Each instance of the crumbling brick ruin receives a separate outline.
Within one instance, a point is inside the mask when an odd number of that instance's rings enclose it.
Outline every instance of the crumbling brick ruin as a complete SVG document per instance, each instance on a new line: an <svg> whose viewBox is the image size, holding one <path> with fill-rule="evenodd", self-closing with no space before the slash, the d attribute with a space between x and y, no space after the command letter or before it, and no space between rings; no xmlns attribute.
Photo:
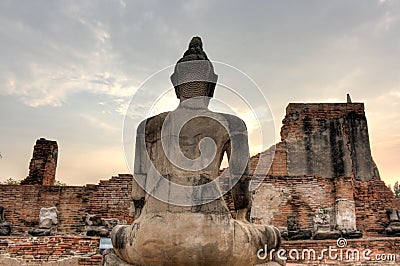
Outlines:
<svg viewBox="0 0 400 266"><path fill-rule="evenodd" d="M33 155L29 167L29 174L27 178L20 183L23 185L32 185L37 184L45 186L53 186L55 182L55 177L57 164L58 152L58 146L56 141L47 140L43 138L41 138L36 141L34 148Z"/></svg>
<svg viewBox="0 0 400 266"><path fill-rule="evenodd" d="M400 208L400 202L380 178L378 169L371 155L366 117L363 103L291 103L287 107L281 130L281 141L263 153L275 154L271 167L253 175L268 174L254 193L251 217L253 222L263 224L273 224L283 231L287 230L289 220L305 232L312 231L314 238L321 225L316 224L318 214L329 214L328 230L321 235L326 236L345 233L346 238L359 238L348 240L351 247L365 247L370 245L374 252L384 252L399 253L400 237L389 237L385 231L389 224L387 208ZM4 221L12 223L12 236L0 236L0 263L4 253L25 254L29 244L34 245L27 235L27 231L38 225L40 209L44 207L56 207L59 213L59 221L55 228L57 236L42 240L43 254L30 260L56 260L64 254L59 249L56 257L50 255L55 252L46 241L65 242L73 242L80 257L79 264L90 265L99 265L99 257L95 255L98 238L85 236L85 224L81 217L87 212L102 218L116 218L130 223L133 221L131 193L132 175L119 175L95 185L75 186L54 186L58 147L56 142L40 138L36 143L29 167L29 176L19 185L0 185L0 206L4 207ZM283 248L289 249L298 247L322 249L320 240L284 241ZM90 256L85 258L78 244L81 240L91 246L86 250ZM250 165L254 171L259 159L259 154L251 158ZM228 194L226 198L234 216L233 206ZM34 248L30 248L28 254L35 254ZM334 244L335 240L327 240L323 242ZM21 241L27 243L20 246Z"/></svg>
<svg viewBox="0 0 400 266"><path fill-rule="evenodd" d="M97 185L90 184L83 186L57 186L29 185L0 185L1 196L0 201L0 206L3 206L5 210L5 220L13 223L13 235L24 235L29 230L39 225L39 216L41 208L54 206L58 209L59 215L59 223L57 226L57 233L64 235L72 234L77 235L84 233L84 229L85 225L81 217L86 213L95 214L103 218L116 218L120 220L125 220L129 223L133 221L132 217L128 214L131 206L130 193L132 186L132 175L119 175L108 180L102 181Z"/></svg>
<svg viewBox="0 0 400 266"><path fill-rule="evenodd" d="M359 230L366 236L380 236L385 235L385 229L389 221L385 210L395 204L393 192L380 179L378 170L371 156L367 123L363 103L290 103L287 108L281 131L281 141L269 150L275 150L275 156L267 177L255 192L252 213L253 221L261 223L271 223L283 228L287 226L287 216L295 216L301 228L313 229L313 215L317 209L324 209L331 212L335 219L334 224ZM250 159L253 168L257 165L259 156L257 155Z"/></svg>

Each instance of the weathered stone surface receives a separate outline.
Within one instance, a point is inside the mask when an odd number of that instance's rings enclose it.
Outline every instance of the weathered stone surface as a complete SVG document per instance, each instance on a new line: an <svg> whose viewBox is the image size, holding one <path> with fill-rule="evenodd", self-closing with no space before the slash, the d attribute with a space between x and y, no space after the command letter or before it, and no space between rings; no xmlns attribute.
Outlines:
<svg viewBox="0 0 400 266"><path fill-rule="evenodd" d="M300 230L300 228L299 224L298 224L295 216L288 216L287 220L288 222L287 230L290 232L291 231L296 231Z"/></svg>
<svg viewBox="0 0 400 266"><path fill-rule="evenodd" d="M400 236L400 218L398 210L393 208L388 208L386 211L387 214L389 218L389 224L385 230L388 235L393 236Z"/></svg>
<svg viewBox="0 0 400 266"><path fill-rule="evenodd" d="M332 239L336 239L340 237L341 233L337 230L333 229L335 228L334 218L330 216L331 211L327 209L321 210L323 209L317 209L314 216L313 221L314 219L314 230L313 239L315 240Z"/></svg>
<svg viewBox="0 0 400 266"><path fill-rule="evenodd" d="M33 236L50 236L51 234L51 230L49 229L31 229L33 230L29 230L28 233Z"/></svg>
<svg viewBox="0 0 400 266"><path fill-rule="evenodd" d="M110 229L104 226L87 226L85 227L86 231L86 235L89 236L96 236L105 237L109 237L110 233Z"/></svg>
<svg viewBox="0 0 400 266"><path fill-rule="evenodd" d="M280 207L288 204L288 198L291 192L289 188L279 188L271 184L263 184L253 193L253 203L251 211L251 219L256 222L262 224L270 224L274 216L280 212Z"/></svg>
<svg viewBox="0 0 400 266"><path fill-rule="evenodd" d="M400 222L400 219L398 210L394 208L388 208L386 211L386 212L389 217L389 222Z"/></svg>
<svg viewBox="0 0 400 266"><path fill-rule="evenodd" d="M4 216L4 207L2 206L0 206L0 223L4 221L5 221Z"/></svg>
<svg viewBox="0 0 400 266"><path fill-rule="evenodd" d="M56 141L47 140L43 138L39 138L36 142L33 153L29 168L29 174L27 178L21 182L22 185L37 184L47 186L53 186L55 181L55 176L57 164L58 156L58 146Z"/></svg>
<svg viewBox="0 0 400 266"><path fill-rule="evenodd" d="M73 236L69 236L51 236L43 237L21 236L9 236L0 240L0 266L8 265L51 266L61 266L92 265L101 265L101 256L97 255L92 255L98 251L99 243L99 237ZM5 259L8 257L17 260L15 264Z"/></svg>
<svg viewBox="0 0 400 266"><path fill-rule="evenodd" d="M107 180L102 180L98 185L74 186L32 186L0 185L0 205L5 207L5 219L13 224L13 234L24 234L32 227L37 227L40 208L44 206L57 206L62 212L63 222L57 226L57 233L66 234L81 234L85 229L80 217L86 212L109 218L114 217L132 223L134 213L130 214L126 211L132 203L130 195L132 188L132 175L119 175ZM307 176L288 176L287 169L286 142L282 141L273 148L275 155L269 176L264 180L262 185L274 186L279 195L279 204L275 205L276 199L261 195L264 190L260 187L260 192L255 192L252 207L258 214L251 219L258 223L269 223L282 227L286 227L287 215L295 215L302 228L313 229L312 213L318 208L325 208L336 205L336 189L337 183L331 177ZM386 235L385 229L389 224L389 219L384 210L389 207L400 208L400 204L395 205L393 194L383 181L374 179L366 182L354 180L354 188L346 187L347 193L354 195L357 230L361 231L365 237L377 237ZM316 119L332 118L343 112L342 105L330 104L323 104L321 111L315 111ZM225 200L235 218L236 213L232 199L226 196ZM293 129L289 124L285 131L295 132L300 126L293 124ZM251 161L251 165L258 163L255 156ZM113 195L112 201L109 196Z"/></svg>
<svg viewBox="0 0 400 266"><path fill-rule="evenodd" d="M113 249L106 249L103 254L102 266L117 266L115 265L122 266L130 266L134 264L129 264L123 260L118 257L115 253Z"/></svg>
<svg viewBox="0 0 400 266"><path fill-rule="evenodd" d="M85 225L81 218L85 213L89 212L100 217L118 219L121 223L126 222L130 223L134 220L127 211L132 201L130 194L132 190L132 175L128 174L121 174L106 180L102 180L96 185L74 186L62 186L0 185L0 206L5 207L5 220L13 224L13 234L24 234L32 228L38 227L39 223L40 209L44 206L57 206L58 210L62 211L59 217L62 221L57 224L57 233L78 235L85 232ZM110 200L111 195L116 198Z"/></svg>
<svg viewBox="0 0 400 266"><path fill-rule="evenodd" d="M334 239L337 239L341 237L341 233L338 231L318 231L314 233L313 239L316 240Z"/></svg>
<svg viewBox="0 0 400 266"><path fill-rule="evenodd" d="M122 221L122 222L115 218L102 218L96 215L94 215L86 213L82 217L83 222L84 220L86 235L88 236L92 236L109 237L110 233L113 228L114 227L119 224L126 224L126 220Z"/></svg>
<svg viewBox="0 0 400 266"><path fill-rule="evenodd" d="M336 211L335 215L336 219L336 225L338 229L339 230L343 230L352 231L356 230L356 222L355 203L353 197L351 199L341 198L337 199L336 202Z"/></svg>
<svg viewBox="0 0 400 266"><path fill-rule="evenodd" d="M278 266L283 265L277 262L272 261L272 262L265 263L261 264L257 264L257 266Z"/></svg>
<svg viewBox="0 0 400 266"><path fill-rule="evenodd" d="M318 103L312 104L292 103L288 105L281 132L282 141L286 141L287 151L287 164L288 174L292 176L301 175L315 175L325 177L330 177L351 176L358 180L367 181L375 177L379 179L371 154L369 140L366 117L364 111L364 105L361 103L345 103L341 104L337 103L333 104L329 103Z"/></svg>
<svg viewBox="0 0 400 266"><path fill-rule="evenodd" d="M271 168L264 168L268 176L262 182L261 186L255 191L252 209L252 220L261 223L268 221L280 227L286 227L286 220L288 215L296 215L302 228L313 229L312 213L318 208L333 208L334 224L345 234L359 236L361 232L366 235L375 237L384 234L388 223L384 210L395 200L393 194L383 181L379 180L379 172L376 165L370 157L364 108L363 104L359 103L344 104L308 103L300 104L294 103L288 105L286 114L281 131L282 141L262 153L275 154ZM330 146L334 147L335 153L340 153L341 142L346 143L345 151L342 157L337 155L333 161L331 154ZM251 158L251 172L253 172L259 161L257 155ZM371 161L373 175L364 175L363 171L370 168L365 165ZM306 152L305 140L309 140L309 152ZM348 176L340 176L348 171L356 171ZM354 156L348 156L349 151L355 151ZM311 161L308 166L312 171L307 171L307 161ZM275 197L271 195L271 190L276 190ZM290 155L290 149L299 153ZM355 134L365 137L354 139ZM353 174L358 171L359 181ZM295 176L293 168L299 170ZM291 142L301 147L291 146ZM335 135L344 137L330 138ZM338 129L331 132L330 123L333 129ZM289 165L293 165L292 172ZM346 171L343 171L343 164ZM371 176L375 178L369 180Z"/></svg>
<svg viewBox="0 0 400 266"><path fill-rule="evenodd" d="M31 235L36 236L48 236L52 235L52 231L51 229L53 225L57 225L58 223L58 212L56 207L52 207L48 208L42 208L40 209L39 222L39 229L31 229L27 232Z"/></svg>
<svg viewBox="0 0 400 266"><path fill-rule="evenodd" d="M46 219L41 220L39 227L41 229L49 229L51 228L53 223L52 219L48 218L44 218Z"/></svg>
<svg viewBox="0 0 400 266"><path fill-rule="evenodd" d="M301 229L303 230L293 231L288 231L288 240L302 240L311 239L312 235L312 234L311 230L307 229Z"/></svg>
<svg viewBox="0 0 400 266"><path fill-rule="evenodd" d="M132 264L147 265L159 265L168 262L177 265L245 265L257 262L256 254L259 248L263 248L257 240L267 244L269 248L278 246L279 232L270 226L252 225L234 220L227 215L203 215L199 213L158 213L156 217L142 216L131 226L119 226L115 227L112 234L113 238L113 245L117 255Z"/></svg>
<svg viewBox="0 0 400 266"><path fill-rule="evenodd" d="M103 219L102 217L102 225L108 229L108 230L112 230L112 228L119 224L122 224L118 219L114 218L107 218Z"/></svg>
<svg viewBox="0 0 400 266"><path fill-rule="evenodd" d="M351 177L340 177L335 179L336 194L335 217L335 228L341 233L342 237L349 239L358 238L362 237L362 232L357 230L356 221L356 210L354 196L354 179Z"/></svg>
<svg viewBox="0 0 400 266"><path fill-rule="evenodd" d="M347 239L351 239L360 238L363 236L362 232L357 230L341 230L340 233L341 231L341 236Z"/></svg>
<svg viewBox="0 0 400 266"><path fill-rule="evenodd" d="M0 236L7 236L11 234L12 228L12 223L5 222L4 215L4 207L0 206Z"/></svg>
<svg viewBox="0 0 400 266"><path fill-rule="evenodd" d="M47 228L47 229L51 228L52 225L57 225L58 223L58 211L56 207L50 207L48 208L42 208L40 209L39 222L39 228Z"/></svg>
<svg viewBox="0 0 400 266"><path fill-rule="evenodd" d="M4 222L0 223L0 236L7 236L11 234L12 230L12 224L7 222Z"/></svg>
<svg viewBox="0 0 400 266"><path fill-rule="evenodd" d="M298 240L302 240L311 239L312 235L312 231L308 229L302 229L304 230L290 231L286 231L281 232L281 236L286 240L291 240L289 241Z"/></svg>
<svg viewBox="0 0 400 266"><path fill-rule="evenodd" d="M300 228L299 224L298 224L295 216L288 216L288 223L287 230L285 230L283 234L282 232L282 237L287 240L293 240L310 239L312 235L312 234L311 230L307 229L300 229Z"/></svg>
<svg viewBox="0 0 400 266"><path fill-rule="evenodd" d="M92 226L102 226L102 220L99 216L86 213L82 217L83 222L84 220L85 225Z"/></svg>
<svg viewBox="0 0 400 266"><path fill-rule="evenodd" d="M144 200L144 204L135 204L135 208L140 208L139 215L131 226L115 226L112 232L112 239L115 255L131 264L146 265L248 265L264 262L257 258L257 251L267 245L269 250L280 246L280 233L276 228L266 225L256 225L248 223L251 204L247 171L249 155L247 133L244 122L235 116L213 112L208 109L209 98L213 95L216 79L212 64L205 59L201 44L194 38L184 57L179 60L171 77L177 96L181 102L176 110L151 117L140 124L138 128L135 155L135 179L133 185L132 198L135 202ZM231 180L234 187L230 190L238 218L233 219L222 196L224 193L214 180L218 177L222 159L225 151L229 157Z"/></svg>

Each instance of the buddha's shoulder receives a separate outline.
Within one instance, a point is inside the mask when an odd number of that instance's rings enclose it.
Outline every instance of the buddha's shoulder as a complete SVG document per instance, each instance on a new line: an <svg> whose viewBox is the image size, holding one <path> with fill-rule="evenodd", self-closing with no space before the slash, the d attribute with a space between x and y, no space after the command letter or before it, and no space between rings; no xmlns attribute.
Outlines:
<svg viewBox="0 0 400 266"><path fill-rule="evenodd" d="M246 123L239 117L231 114L223 113L215 113L217 114L225 119L228 125L230 130L237 131L247 131Z"/></svg>
<svg viewBox="0 0 400 266"><path fill-rule="evenodd" d="M154 129L161 128L166 118L170 112L164 112L146 119L141 122L138 127L137 131L139 132L143 132L144 129L149 130Z"/></svg>

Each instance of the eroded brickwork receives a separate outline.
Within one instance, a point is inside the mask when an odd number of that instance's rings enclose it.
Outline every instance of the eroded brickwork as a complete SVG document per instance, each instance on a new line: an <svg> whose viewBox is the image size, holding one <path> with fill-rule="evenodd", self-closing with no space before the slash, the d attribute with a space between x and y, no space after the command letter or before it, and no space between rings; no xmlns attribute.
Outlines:
<svg viewBox="0 0 400 266"><path fill-rule="evenodd" d="M286 142L287 168L288 174L293 176L306 174L327 177L351 176L358 180L365 181L380 177L372 159L370 148L367 122L363 103L290 103L286 110L286 115L282 123L281 136L283 142Z"/></svg>
<svg viewBox="0 0 400 266"><path fill-rule="evenodd" d="M316 208L331 210L336 224L343 227L360 230L367 236L382 236L388 223L386 208L397 206L393 194L379 177L379 173L371 155L369 143L368 130L363 103L318 103L314 104L290 103L287 108L281 131L282 141L263 153L270 155L275 151L275 156L267 177L259 188L254 192L252 215L254 222L267 223L282 227L287 227L287 216L295 215L302 229L312 229L312 219ZM258 167L259 159L259 154L250 159L251 172L255 174L267 174L267 167ZM256 167L263 170L255 171Z"/></svg>
<svg viewBox="0 0 400 266"><path fill-rule="evenodd" d="M302 139L307 135L315 133L325 128L327 119L338 119L349 113L354 113L361 116L365 116L364 105L363 103L296 103L290 103L286 109L286 116L282 122L281 135L281 140L297 140Z"/></svg>
<svg viewBox="0 0 400 266"><path fill-rule="evenodd" d="M389 222L386 212L386 208L391 208L394 204L395 201L393 192L387 187L383 181L379 180L372 180L367 182L354 181L355 189L355 199L356 209L357 227L367 235L372 236L377 236L385 234L384 229L388 226Z"/></svg>
<svg viewBox="0 0 400 266"><path fill-rule="evenodd" d="M313 215L316 209L332 209L335 203L335 189L333 179L313 176L283 177L268 176L260 187L255 192L253 197L252 216L254 222L265 224L271 224L278 227L287 227L287 216L296 216L298 222L302 229L313 229Z"/></svg>
<svg viewBox="0 0 400 266"><path fill-rule="evenodd" d="M84 224L81 217L85 213L95 214L103 218L117 218L121 220L125 220L129 223L133 221L131 216L129 216L129 210L131 202L130 197L132 186L132 175L119 175L106 181L102 181L97 185L87 185L82 187L74 186L52 186L30 185L0 185L1 196L0 199L0 206L5 207L5 220L13 223L13 234L25 234L28 230L37 226L39 222L39 218L40 208L56 206L59 212L59 223L56 228L58 234L79 234L84 232Z"/></svg>
<svg viewBox="0 0 400 266"><path fill-rule="evenodd" d="M95 237L71 236L52 236L50 237L38 237L34 238L18 237L0 237L0 265L9 258L8 262L15 262L15 265L25 263L29 265L42 265L42 263L49 263L54 262L54 265L100 265L101 261L101 256L97 256L99 245L99 238ZM64 260L67 264L61 264Z"/></svg>
<svg viewBox="0 0 400 266"><path fill-rule="evenodd" d="M400 198L395 198L393 202L393 208L395 208L399 210L400 210Z"/></svg>
<svg viewBox="0 0 400 266"><path fill-rule="evenodd" d="M264 159L260 161L260 153L250 158L250 170L253 175L263 175L267 174L273 176L288 176L287 166L286 142L280 142L261 153ZM268 173L266 172L269 168Z"/></svg>
<svg viewBox="0 0 400 266"><path fill-rule="evenodd" d="M33 154L29 167L29 174L27 178L20 183L24 185L29 185L38 184L46 186L53 186L55 181L55 177L57 164L58 154L58 146L56 141L47 140L43 138L41 138L36 141L36 143L34 147Z"/></svg>
<svg viewBox="0 0 400 266"><path fill-rule="evenodd" d="M103 180L97 185L86 185L86 192L84 197L85 205L87 212L91 214L96 214L103 218L116 218L120 220L125 220L130 224L133 220L129 213L129 210L131 206L132 175L128 174L121 174L108 180Z"/></svg>
<svg viewBox="0 0 400 266"><path fill-rule="evenodd" d="M347 219L352 217L353 211L348 210L349 206L342 208L337 204L350 204L351 209L355 208L355 223L356 229L362 231L363 235L373 237L386 235L385 230L389 222L385 209L394 206L394 196L392 191L380 180L372 180L367 182L357 181L349 177L331 178L327 178L311 176L292 177L292 176L280 177L268 176L256 191L253 196L252 217L254 222L264 224L272 224L279 227L287 227L287 216L296 216L298 223L302 229L313 229L313 214L318 208L330 210L334 216L336 210L343 210L340 215ZM352 220L349 227L353 227Z"/></svg>
<svg viewBox="0 0 400 266"><path fill-rule="evenodd" d="M352 104L289 104L281 131L282 141L262 153L266 159L260 160L260 154L250 158L250 172L261 184L254 193L251 217L254 223L271 224L278 227L287 227L287 216L295 216L301 229L313 229L313 215L317 209L329 210L335 217L337 223L348 224L352 228L351 218L355 211L355 228L363 233L363 239L351 241L351 245L372 248L375 252L394 251L398 253L399 243L398 238L381 238L375 241L370 237L382 237L389 222L385 209L391 207L400 209L400 200L394 198L393 192L380 180L378 171L370 152L367 126L363 103ZM117 218L131 224L133 220L130 214L132 181L132 175L121 175L102 181L98 185L74 186L53 186L57 161L57 143L41 139L35 145L29 176L21 185L0 185L0 206L5 207L5 220L13 223L13 234L25 234L30 229L38 225L40 208L55 206L59 211L59 223L56 229L58 234L83 234L84 224L81 218L84 213L95 214L103 218ZM309 248L314 247L319 251L322 247L319 241L283 242L283 248ZM96 265L100 257L79 258L80 265ZM236 215L230 193L225 194L225 200L233 215ZM23 254L33 252L35 243L27 243L25 248L20 249ZM333 261L325 262L336 266L341 264ZM19 248L15 248L14 253L18 253Z"/></svg>
<svg viewBox="0 0 400 266"><path fill-rule="evenodd" d="M283 241L281 246L286 252L281 255L287 258L287 263L302 263L301 265L366 265L370 266L383 265L397 265L400 258L400 238L388 237L383 237L379 238L368 238L347 240L347 246L338 249L336 240L330 240L318 241L314 240L296 241ZM93 237L71 236L55 236L51 237L24 238L20 237L0 237L0 265L7 265L18 265L24 263L31 265L41 265L45 263L52 265L101 265L101 255L97 254L99 245L99 238ZM368 257L375 260L379 256L385 255L387 259L395 255L396 261L385 261L385 263L365 260L362 256L362 252L367 249L372 250ZM329 249L330 246L333 249L331 258L326 250L322 256L323 249ZM313 259L313 252L308 258L308 253L312 249L315 253L315 259ZM352 260L357 257L356 249L359 253L359 260ZM304 261L302 258L302 253L305 249L304 257ZM299 260L292 260L297 257L298 255Z"/></svg>

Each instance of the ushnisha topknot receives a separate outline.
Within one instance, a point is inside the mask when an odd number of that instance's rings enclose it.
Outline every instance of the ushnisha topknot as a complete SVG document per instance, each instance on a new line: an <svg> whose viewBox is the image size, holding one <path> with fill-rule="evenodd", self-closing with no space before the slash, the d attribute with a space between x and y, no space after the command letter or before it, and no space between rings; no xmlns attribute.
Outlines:
<svg viewBox="0 0 400 266"><path fill-rule="evenodd" d="M196 36L194 37L193 37L189 44L188 50L186 50L183 56L184 57L191 55L196 55L199 60L208 60L208 58L206 54L203 49L203 46L201 38L197 36Z"/></svg>
<svg viewBox="0 0 400 266"><path fill-rule="evenodd" d="M178 99L181 97L181 93L178 88L183 84L205 82L207 83L206 91L204 96L213 97L214 92L218 77L214 72L213 66L203 49L203 44L201 38L195 35L190 42L188 48L183 55L182 59L179 59L174 68L174 72L171 76L171 81L175 89L176 94ZM186 92L185 95L190 95L190 92ZM185 86L186 90L188 90L188 86Z"/></svg>

